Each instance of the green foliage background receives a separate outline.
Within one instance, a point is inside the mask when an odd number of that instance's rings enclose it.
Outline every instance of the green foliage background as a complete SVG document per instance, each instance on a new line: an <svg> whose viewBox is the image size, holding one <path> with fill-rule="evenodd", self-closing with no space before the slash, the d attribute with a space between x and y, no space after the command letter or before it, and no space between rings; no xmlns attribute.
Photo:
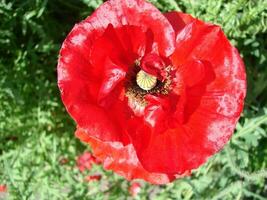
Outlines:
<svg viewBox="0 0 267 200"><path fill-rule="evenodd" d="M73 25L83 19L103 2L98 0L0 0L0 170L0 184L8 185L8 194L1 198L25 200L32 199L131 199L128 190L129 183L122 178L110 172L105 172L100 166L95 166L89 174L100 173L104 176L101 181L88 183L83 181L84 177L75 167L75 158L88 147L80 143L73 135L75 125L66 112L61 102L56 82L56 65L59 48L66 35L71 29ZM267 0L150 0L162 11L179 10L189 13L204 20L221 25L233 44L237 46L245 61L248 78L248 92L245 109L232 139L220 153L214 156L203 166L194 172L192 176L178 180L173 183L163 186L154 186L141 182L143 186L140 194L135 199L154 199L158 200L177 199L208 199L254 199L263 200L267 199L267 61ZM62 157L70 161L66 164L59 164Z"/></svg>

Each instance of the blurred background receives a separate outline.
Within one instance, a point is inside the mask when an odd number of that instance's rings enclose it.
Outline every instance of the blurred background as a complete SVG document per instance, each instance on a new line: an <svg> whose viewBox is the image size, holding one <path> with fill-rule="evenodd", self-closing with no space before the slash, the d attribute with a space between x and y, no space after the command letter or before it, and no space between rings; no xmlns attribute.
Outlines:
<svg viewBox="0 0 267 200"><path fill-rule="evenodd" d="M38 200L49 199L95 199L154 199L158 200L179 199L205 199L209 200L218 199L229 200L236 199L267 200L267 194L267 47L267 0L150 0L154 5L164 12L172 10L184 11L204 20L221 25L223 29L232 42L239 50L245 61L248 79L248 92L244 111L231 140L221 152L209 159L207 163L193 172L192 176L177 180L170 184L163 186L155 186L139 181L128 182L119 176L109 171L104 171L97 161L91 156L89 147L83 144L74 137L75 125L66 112L61 101L57 84L56 71L57 59L60 46L67 34L75 24L89 15L104 1L101 0L0 0L0 199Z"/></svg>

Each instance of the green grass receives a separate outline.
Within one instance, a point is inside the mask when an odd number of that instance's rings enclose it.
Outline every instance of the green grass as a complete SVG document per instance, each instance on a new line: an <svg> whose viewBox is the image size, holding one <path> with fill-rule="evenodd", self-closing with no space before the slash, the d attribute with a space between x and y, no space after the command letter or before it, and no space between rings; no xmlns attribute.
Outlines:
<svg viewBox="0 0 267 200"><path fill-rule="evenodd" d="M99 166L95 166L89 174L100 173L104 176L101 181L88 183L84 181L84 175L79 172L75 166L75 158L87 148L73 136L75 125L66 112L61 102L56 81L56 68L58 52L61 44L73 25L87 16L103 2L99 0L4 0L0 0L0 150L0 184L8 185L8 199L24 200L29 199L115 199L127 199L129 195L128 190L129 183L122 178L110 172L106 172ZM203 166L194 172L192 176L178 180L165 186L153 186L142 182L143 186L140 195L135 199L154 199L158 200L177 199L208 199L254 199L262 200L267 199L267 163L267 15L267 0L151 0L161 11L182 10L202 19L221 25L233 44L237 46L245 61L248 78L248 92L244 111L235 133L225 149L213 157ZM61 158L66 158L70 161L65 164L60 164Z"/></svg>

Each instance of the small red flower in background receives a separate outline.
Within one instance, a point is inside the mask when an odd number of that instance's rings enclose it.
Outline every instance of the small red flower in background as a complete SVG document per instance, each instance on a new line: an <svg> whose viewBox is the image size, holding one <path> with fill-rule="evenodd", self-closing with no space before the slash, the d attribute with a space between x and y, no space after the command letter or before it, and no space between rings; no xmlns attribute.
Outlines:
<svg viewBox="0 0 267 200"><path fill-rule="evenodd" d="M97 181L101 180L102 176L103 175L99 175L97 174L95 175L89 175L85 177L85 180L89 182L92 181Z"/></svg>
<svg viewBox="0 0 267 200"><path fill-rule="evenodd" d="M141 191L141 184L137 182L135 182L131 184L129 188L129 193L134 197L138 195Z"/></svg>
<svg viewBox="0 0 267 200"><path fill-rule="evenodd" d="M92 168L92 164L94 163L98 164L99 162L92 154L88 152L85 152L77 158L76 163L77 166L81 172L85 171L86 170L90 170Z"/></svg>
<svg viewBox="0 0 267 200"><path fill-rule="evenodd" d="M0 185L0 192L7 192L7 186L5 185Z"/></svg>
<svg viewBox="0 0 267 200"><path fill-rule="evenodd" d="M90 16L74 27L62 45L58 66L58 83L63 101L68 111L78 125L76 136L91 146L96 157L103 162L104 168L113 170L129 180L140 178L155 184L164 184L172 181L177 177L182 177L205 162L212 155L220 150L230 138L242 111L246 90L246 76L243 63L237 50L232 46L218 26L200 21L187 14L176 12L162 14L151 4L143 0L109 0L102 5Z"/></svg>

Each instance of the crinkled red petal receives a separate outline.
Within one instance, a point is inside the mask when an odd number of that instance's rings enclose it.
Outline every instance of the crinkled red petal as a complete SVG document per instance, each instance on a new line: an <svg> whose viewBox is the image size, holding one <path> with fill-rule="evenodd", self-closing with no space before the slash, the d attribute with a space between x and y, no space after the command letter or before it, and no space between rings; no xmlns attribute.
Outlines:
<svg viewBox="0 0 267 200"><path fill-rule="evenodd" d="M175 179L174 175L162 173L152 173L144 169L140 163L137 157L134 149L132 144L125 146L118 142L103 142L97 139L92 137L82 129L78 128L75 134L78 138L84 142L89 144L93 150L94 155L103 162L103 165L105 169L114 171L128 180L137 179L143 179L153 184L165 184Z"/></svg>
<svg viewBox="0 0 267 200"><path fill-rule="evenodd" d="M140 27L145 31L150 29L152 31L155 41L158 45L158 52L164 56L168 56L174 51L174 47L175 33L172 27L169 22L159 10L149 2L142 0L109 0L103 4L90 16L85 20L88 22L97 30L100 29L105 29L111 23L115 28L120 27L124 25L131 25Z"/></svg>
<svg viewBox="0 0 267 200"><path fill-rule="evenodd" d="M126 124L120 120L122 115L128 118L127 109L127 102L123 101L114 103L113 108L107 111L104 107L109 107L112 101L123 95L123 89L119 82L123 80L124 74L122 68L129 64L129 59L133 64L135 56L143 56L145 52L155 51L165 56L170 55L174 50L175 38L175 34L168 20L151 4L142 0L110 0L101 5L94 13L85 20L75 26L67 37L62 46L58 63L58 83L61 93L62 99L68 111L78 125L88 130L90 134L104 141L123 141L124 144L129 142L128 136L122 130L121 126ZM117 70L111 69L107 69L107 73L102 73L109 64L112 69L115 64ZM114 109L120 108L117 113L118 117L114 117ZM127 62L115 63L125 58L128 59ZM129 54L129 48L131 51L132 55ZM106 62L102 65L101 61ZM119 55L119 59L115 58ZM114 74L115 78L111 78ZM130 55L130 58L126 57Z"/></svg>
<svg viewBox="0 0 267 200"><path fill-rule="evenodd" d="M183 75L187 80L188 85L186 92L185 121L175 128L171 128L159 134L155 134L151 129L146 126L142 125L137 121L133 122L132 129L131 138L137 153L138 158L145 169L154 172L175 173L182 174L186 171L196 168L206 161L208 157L220 150L226 143L234 131L235 125L242 111L246 90L246 79L244 65L236 49L232 47L220 28L214 25L206 24L198 20L196 20L186 25L177 35L177 44L175 53L171 57L173 64L177 69L182 68L186 65L190 69L190 63L196 68L195 75L193 69L185 70ZM204 62L203 66L195 64L199 61ZM190 76L195 77L194 81ZM160 123L164 123L163 119ZM205 75L203 78L203 71Z"/></svg>
<svg viewBox="0 0 267 200"><path fill-rule="evenodd" d="M180 31L188 24L196 20L191 15L184 13L175 11L171 11L173 12L164 13L164 15L169 21L173 27L174 30L177 35L179 31Z"/></svg>

